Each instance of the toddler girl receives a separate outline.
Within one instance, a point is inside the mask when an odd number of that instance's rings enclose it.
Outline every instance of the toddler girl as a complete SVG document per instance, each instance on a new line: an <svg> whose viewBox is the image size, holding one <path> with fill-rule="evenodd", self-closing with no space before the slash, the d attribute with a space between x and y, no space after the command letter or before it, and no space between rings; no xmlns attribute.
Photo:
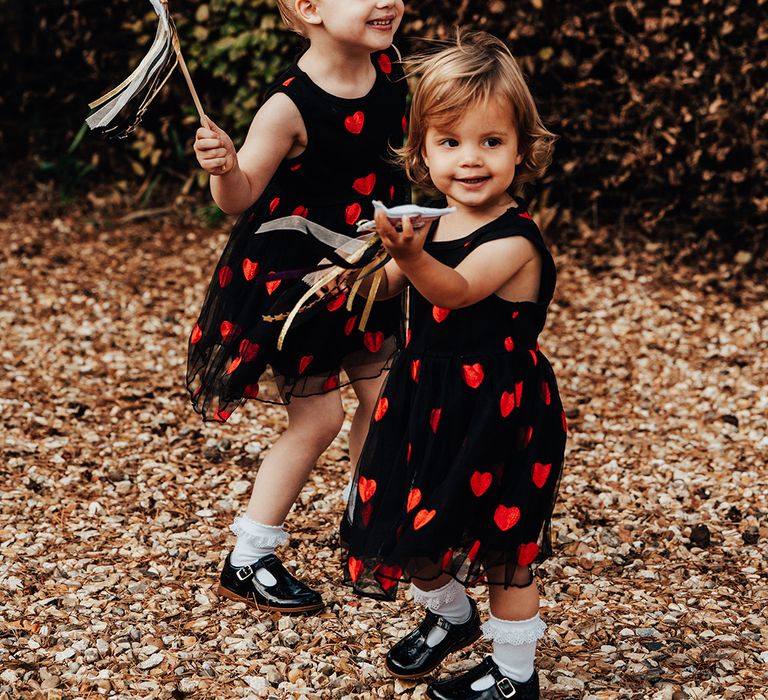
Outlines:
<svg viewBox="0 0 768 700"><path fill-rule="evenodd" d="M567 427L553 371L537 342L555 286L555 265L523 200L513 195L542 174L550 160L554 136L545 129L517 64L504 44L484 32L460 37L457 44L415 63L422 74L413 99L408 141L401 154L412 182L437 190L457 212L417 231L404 218L402 234L377 213L377 228L390 256L379 295L388 297L408 288L408 327L405 347L394 362L378 402L356 474L356 486L342 524L346 577L358 593L394 600L399 581L410 581L414 600L429 609L421 625L394 645L385 659L390 673L401 678L417 678L435 669L449 653L472 643L481 635L479 610L464 588L484 580L489 586L491 616L481 630L493 643L493 655L456 679L431 683L427 694L433 698L538 698L538 677L534 669L535 645L546 627L538 616L539 596L530 566L550 554L549 526L564 454Z"/></svg>

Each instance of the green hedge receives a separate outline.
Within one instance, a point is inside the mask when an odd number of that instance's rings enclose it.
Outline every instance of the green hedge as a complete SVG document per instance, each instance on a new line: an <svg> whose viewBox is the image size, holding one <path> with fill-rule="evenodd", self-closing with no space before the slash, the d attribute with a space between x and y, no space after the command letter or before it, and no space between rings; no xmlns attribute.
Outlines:
<svg viewBox="0 0 768 700"><path fill-rule="evenodd" d="M557 216L563 231L575 231L582 224L619 238L639 230L653 238L727 241L735 249L764 250L768 204L764 188L768 167L768 30L766 0L691 0L571 1L423 0L410 3L399 42L405 52L425 46L424 39L448 36L454 24L486 29L508 40L522 64L548 124L561 136L552 172L533 194ZM40 168L69 187L88 186L104 177L186 183L194 181L195 164L190 145L197 120L181 76L177 74L147 116L144 129L126 142L106 144L90 133L77 139L89 101L121 80L139 59L154 33L155 21L150 5L142 0L65 0L55 4L40 0L0 0L4 47L0 69L17 80L19 89L0 95L0 138L10 159L32 158ZM177 0L170 2L188 60L210 115L237 138L243 136L264 88L301 47L298 37L282 29L273 0L211 0L203 3Z"/></svg>

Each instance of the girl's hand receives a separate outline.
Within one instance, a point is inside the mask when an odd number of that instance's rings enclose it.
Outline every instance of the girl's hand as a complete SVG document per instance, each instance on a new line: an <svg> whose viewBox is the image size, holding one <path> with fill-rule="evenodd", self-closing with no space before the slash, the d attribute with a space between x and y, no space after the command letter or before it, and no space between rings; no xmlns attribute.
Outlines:
<svg viewBox="0 0 768 700"><path fill-rule="evenodd" d="M194 146L195 153L199 163L204 170L212 175L222 176L233 170L237 163L237 154L231 138L210 119L206 117L208 123L207 127L200 127L197 131Z"/></svg>
<svg viewBox="0 0 768 700"><path fill-rule="evenodd" d="M399 262L409 262L415 260L422 255L425 235L428 226L415 231L408 216L402 216L402 232L398 232L390 222L383 210L378 210L375 215L376 228L381 238L384 247L393 259Z"/></svg>

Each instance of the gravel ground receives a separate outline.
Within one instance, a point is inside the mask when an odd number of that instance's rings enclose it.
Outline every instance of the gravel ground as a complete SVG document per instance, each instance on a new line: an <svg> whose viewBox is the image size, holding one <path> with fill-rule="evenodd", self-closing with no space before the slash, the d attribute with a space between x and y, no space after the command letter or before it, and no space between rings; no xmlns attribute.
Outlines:
<svg viewBox="0 0 768 700"><path fill-rule="evenodd" d="M425 684L392 682L382 667L383 654L421 615L407 599L395 605L357 599L340 586L337 531L349 469L345 431L324 455L287 521L292 540L286 564L321 591L329 607L318 617L294 618L256 613L214 595L220 563L233 540L227 526L244 503L259 457L285 426L283 409L253 403L235 414L227 426L203 425L189 407L183 389L186 338L225 232L159 223L106 227L86 216L40 221L29 208L1 222L0 403L3 417L0 506L0 698L424 698ZM768 393L768 293L753 280L735 294L721 291L727 271L708 275L663 263L654 244L634 255L602 257L556 251L562 276L542 344L558 375L571 426L568 457L555 519L556 555L540 568L547 631L538 658L544 698L677 700L699 698L765 698L768 685L768 495ZM490 648L484 643L449 658L445 671L467 669ZM484 612L487 597L476 589Z"/></svg>

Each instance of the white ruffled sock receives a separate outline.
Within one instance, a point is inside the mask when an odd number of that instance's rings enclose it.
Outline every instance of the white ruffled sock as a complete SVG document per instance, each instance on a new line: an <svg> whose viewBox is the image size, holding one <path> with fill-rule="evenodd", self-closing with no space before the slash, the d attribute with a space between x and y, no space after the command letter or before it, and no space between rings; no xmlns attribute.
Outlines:
<svg viewBox="0 0 768 700"><path fill-rule="evenodd" d="M462 624L468 620L471 614L471 608L469 599L463 586L456 579L452 579L442 587L429 591L425 591L419 588L415 584L411 584L411 591L414 601L426 607L431 611L453 624ZM427 646L436 647L447 635L447 631L439 627L434 627L430 631L427 638Z"/></svg>
<svg viewBox="0 0 768 700"><path fill-rule="evenodd" d="M278 526L266 525L255 521L244 514L235 519L229 529L238 536L230 558L232 566L238 568L250 565L265 556L274 552L276 547L286 543L289 538L282 525Z"/></svg>
<svg viewBox="0 0 768 700"><path fill-rule="evenodd" d="M537 641L544 635L546 625L537 614L528 620L503 620L490 615L490 620L483 625L484 638L493 641L493 652L492 657L503 675L517 682L524 682L530 679L534 671L534 661ZM472 689L479 691L490 687L496 682L491 675L486 675L471 684Z"/></svg>

